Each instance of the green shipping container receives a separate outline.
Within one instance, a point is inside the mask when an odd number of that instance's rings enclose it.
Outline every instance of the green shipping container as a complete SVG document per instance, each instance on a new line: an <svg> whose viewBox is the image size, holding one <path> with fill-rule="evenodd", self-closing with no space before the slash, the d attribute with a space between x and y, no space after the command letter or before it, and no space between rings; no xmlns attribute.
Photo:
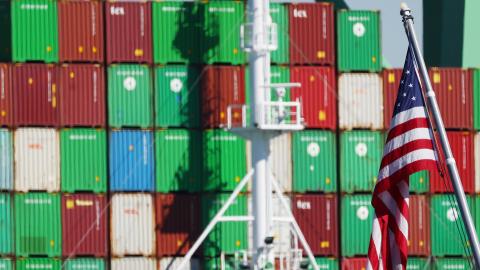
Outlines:
<svg viewBox="0 0 480 270"><path fill-rule="evenodd" d="M203 177L204 182L203 187L205 191L233 191L246 174L246 145L244 140L232 133L221 130L209 130L204 132L203 137L203 160L204 164Z"/></svg>
<svg viewBox="0 0 480 270"><path fill-rule="evenodd" d="M9 193L0 193L0 255L8 255L13 254L13 223L12 225L13 219L11 197Z"/></svg>
<svg viewBox="0 0 480 270"><path fill-rule="evenodd" d="M341 204L341 251L342 256L351 257L357 255L366 255L368 251L368 248L373 221L374 213L373 207L371 205L371 195L346 195L342 197Z"/></svg>
<svg viewBox="0 0 480 270"><path fill-rule="evenodd" d="M23 258L21 259L17 259L15 269L18 270L25 270L40 269L57 270L61 270L62 268L62 264L61 260L57 259L43 258Z"/></svg>
<svg viewBox="0 0 480 270"><path fill-rule="evenodd" d="M457 206L457 203L453 195L433 195L431 198L431 235L432 255L437 256L456 255L461 256L465 256L466 252L470 252L469 244L467 238L463 239L461 235L466 235L464 225L460 217L460 212ZM468 196L467 195L467 202L471 210L474 203L472 197Z"/></svg>
<svg viewBox="0 0 480 270"><path fill-rule="evenodd" d="M246 249L248 246L248 226L247 222L221 222L216 225L211 233L207 237L203 245L203 255L213 257L218 256L223 252L226 254L233 254L237 251ZM224 194L206 194L202 196L202 221L203 227L206 227L230 196L229 192ZM242 216L247 214L247 199L245 195L239 195L235 201L233 202L225 213L225 216Z"/></svg>
<svg viewBox="0 0 480 270"><path fill-rule="evenodd" d="M434 258L433 270L444 270L459 269L463 269L467 270L470 269L474 269L473 262L463 258Z"/></svg>
<svg viewBox="0 0 480 270"><path fill-rule="evenodd" d="M476 130L480 130L480 69L475 69L473 72L473 85L474 83L473 90L473 99L474 97L473 104L473 108L474 128Z"/></svg>
<svg viewBox="0 0 480 270"><path fill-rule="evenodd" d="M314 192L336 192L337 188L337 173L336 175L337 163L336 142L335 133L328 131L323 131L308 130L293 133L293 144L292 148L293 156L292 160L293 164L293 190L296 192L305 192L309 191Z"/></svg>
<svg viewBox="0 0 480 270"><path fill-rule="evenodd" d="M289 83L290 81L290 68L287 66L271 66L270 69L271 79L271 83ZM246 100L247 104L250 104L250 83L249 74L250 70L247 66L245 69L245 74ZM278 96L275 89L271 89L271 100L274 101L278 101ZM284 101L289 101L290 99L290 92L287 90L285 94Z"/></svg>
<svg viewBox="0 0 480 270"><path fill-rule="evenodd" d="M381 71L382 66L381 62L380 27L380 15L378 11L363 11L341 10L337 14L337 30L338 64L338 69L343 72L360 71L364 71L377 72Z"/></svg>
<svg viewBox="0 0 480 270"><path fill-rule="evenodd" d="M319 267L319 269L326 270L339 270L338 261L336 258L324 257L316 257L315 259L317 264ZM308 268L308 270L312 270L314 269L312 265L310 264Z"/></svg>
<svg viewBox="0 0 480 270"><path fill-rule="evenodd" d="M241 1L216 1L206 3L204 21L205 22L204 29L205 36L201 43L204 52L204 62L209 64L218 63L243 64L245 61L245 54L240 47L240 28L244 21L244 3Z"/></svg>
<svg viewBox="0 0 480 270"><path fill-rule="evenodd" d="M30 255L46 255L50 257L56 257L61 256L61 212L60 195L51 193L27 193L25 194L15 194L15 248L17 256L26 257Z"/></svg>
<svg viewBox="0 0 480 270"><path fill-rule="evenodd" d="M103 259L93 258L78 258L76 259L67 259L64 263L64 269L67 270L105 270L105 262Z"/></svg>
<svg viewBox="0 0 480 270"><path fill-rule="evenodd" d="M159 66L155 68L155 122L157 127L179 127L196 128L200 127L200 74L198 69L192 66L184 66L177 65L173 66Z"/></svg>
<svg viewBox="0 0 480 270"><path fill-rule="evenodd" d="M425 258L409 257L408 258L406 270L425 270L430 269L430 259Z"/></svg>
<svg viewBox="0 0 480 270"><path fill-rule="evenodd" d="M0 33L2 33L2 38L0 38L0 62L11 62L11 1L0 1Z"/></svg>
<svg viewBox="0 0 480 270"><path fill-rule="evenodd" d="M80 191L91 191L104 194L107 190L107 158L106 131L99 129L65 129L60 132L61 166L61 172L62 182L61 180L62 191L72 193Z"/></svg>
<svg viewBox="0 0 480 270"><path fill-rule="evenodd" d="M285 4L275 3L270 3L270 13L272 20L272 22L277 24L277 36L278 48L271 53L271 62L279 64L289 64L289 32L288 9Z"/></svg>
<svg viewBox="0 0 480 270"><path fill-rule="evenodd" d="M13 269L13 264L12 259L6 258L0 258L0 269L3 270L13 270L14 268Z"/></svg>
<svg viewBox="0 0 480 270"><path fill-rule="evenodd" d="M429 172L425 170L426 171L421 171L410 175L409 179L409 183L410 191L413 193L428 193L429 189Z"/></svg>
<svg viewBox="0 0 480 270"><path fill-rule="evenodd" d="M58 62L58 36L57 13L57 0L12 0L12 36L13 58L13 62L39 61L43 61L49 63Z"/></svg>
<svg viewBox="0 0 480 270"><path fill-rule="evenodd" d="M236 256L238 257L232 256L217 257L211 258L205 258L204 261L204 269L213 270L235 270L240 269L241 263L241 259L239 255Z"/></svg>
<svg viewBox="0 0 480 270"><path fill-rule="evenodd" d="M147 65L133 65L124 64L122 65L113 65L108 68L108 103L109 125L116 128L123 127L140 127L144 128L151 127L153 123L152 118L152 84L150 70Z"/></svg>
<svg viewBox="0 0 480 270"><path fill-rule="evenodd" d="M372 131L345 131L340 136L340 187L342 192L351 193L361 191L369 192L373 190L376 182L383 151L384 137L382 132Z"/></svg>
<svg viewBox="0 0 480 270"><path fill-rule="evenodd" d="M202 131L179 129L157 130L155 134L156 160L156 183L157 191L165 193L182 191L197 192L201 190L202 154Z"/></svg>

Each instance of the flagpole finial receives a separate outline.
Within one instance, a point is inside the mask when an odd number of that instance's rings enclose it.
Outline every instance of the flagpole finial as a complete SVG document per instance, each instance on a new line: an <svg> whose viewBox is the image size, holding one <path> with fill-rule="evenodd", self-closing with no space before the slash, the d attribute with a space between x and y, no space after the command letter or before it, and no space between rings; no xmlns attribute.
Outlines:
<svg viewBox="0 0 480 270"><path fill-rule="evenodd" d="M408 7L408 5L404 2L403 1L400 5L401 10L403 11L410 10Z"/></svg>

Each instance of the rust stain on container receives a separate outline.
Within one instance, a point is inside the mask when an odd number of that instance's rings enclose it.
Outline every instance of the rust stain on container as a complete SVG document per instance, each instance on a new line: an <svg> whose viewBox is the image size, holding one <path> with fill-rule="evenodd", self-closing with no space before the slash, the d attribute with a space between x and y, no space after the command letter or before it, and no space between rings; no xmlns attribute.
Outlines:
<svg viewBox="0 0 480 270"><path fill-rule="evenodd" d="M58 85L56 67L49 64L15 64L12 73L13 78L14 96L14 115L15 125L20 126L30 125L31 126L54 126L58 125Z"/></svg>
<svg viewBox="0 0 480 270"><path fill-rule="evenodd" d="M60 124L63 126L105 126L106 119L105 112L105 79L104 70L102 66L94 64L70 64L68 65L63 65L59 68L60 96Z"/></svg>
<svg viewBox="0 0 480 270"><path fill-rule="evenodd" d="M62 195L62 230L63 238L62 251L63 256L83 256L87 255L101 257L107 255L107 223L108 209L106 203L106 199L103 195L85 194L76 194L72 195Z"/></svg>
<svg viewBox="0 0 480 270"><path fill-rule="evenodd" d="M307 4L291 4L289 8L290 61L294 64L316 64L335 65L335 44L334 17L333 4L329 3L309 3Z"/></svg>
<svg viewBox="0 0 480 270"><path fill-rule="evenodd" d="M383 116L384 122L384 127L387 131L390 126L390 122L393 114L394 106L398 91L402 73L402 69L385 69L382 74L383 80L383 98L384 96L383 102L384 110L383 108L384 118Z"/></svg>
<svg viewBox="0 0 480 270"><path fill-rule="evenodd" d="M367 258L343 258L341 264L341 270L365 270L366 268L367 262Z"/></svg>
<svg viewBox="0 0 480 270"><path fill-rule="evenodd" d="M428 197L424 195L414 195L410 196L409 205L409 230L408 251L409 255L420 256L429 256L431 251L430 238L430 205Z"/></svg>
<svg viewBox="0 0 480 270"><path fill-rule="evenodd" d="M120 62L141 62L152 63L152 35L151 12L151 3L146 1L144 2L127 2L107 1L105 5L106 29L107 63Z"/></svg>
<svg viewBox="0 0 480 270"><path fill-rule="evenodd" d="M103 31L103 3L100 1L93 1L72 0L68 1L58 1L58 7L59 49L61 62L78 61L102 62L104 58Z"/></svg>
<svg viewBox="0 0 480 270"><path fill-rule="evenodd" d="M12 101L13 89L11 83L10 71L11 69L10 65L5 63L0 63L0 126L13 126L13 114Z"/></svg>
<svg viewBox="0 0 480 270"><path fill-rule="evenodd" d="M202 125L206 128L214 128L226 126L227 122L227 109L229 105L241 105L245 104L245 91L244 68L240 66L209 66L204 69L202 80ZM232 123L237 126L242 123L242 112L241 108L236 108L232 110Z"/></svg>

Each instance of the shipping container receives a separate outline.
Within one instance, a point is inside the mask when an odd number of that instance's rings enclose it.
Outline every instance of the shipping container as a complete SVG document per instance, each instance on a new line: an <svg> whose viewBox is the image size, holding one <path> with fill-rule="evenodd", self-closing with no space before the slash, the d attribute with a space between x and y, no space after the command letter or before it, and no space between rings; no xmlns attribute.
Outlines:
<svg viewBox="0 0 480 270"><path fill-rule="evenodd" d="M196 67L192 66L169 65L171 66L157 66L155 69L155 125L158 127L181 127L196 128L200 127L200 72Z"/></svg>
<svg viewBox="0 0 480 270"><path fill-rule="evenodd" d="M342 256L347 256L347 257L359 255L366 255L368 251L368 246L370 241L370 237L373 221L374 211L371 205L371 195L346 195L341 198L341 252Z"/></svg>
<svg viewBox="0 0 480 270"><path fill-rule="evenodd" d="M111 270L130 270L134 269L149 270L157 270L157 263L156 259L152 258L140 257L130 257L125 258L112 258L111 261Z"/></svg>
<svg viewBox="0 0 480 270"><path fill-rule="evenodd" d="M480 69L475 69L472 71L473 83L473 90L472 88L473 94L473 113L474 129L476 130L480 130Z"/></svg>
<svg viewBox="0 0 480 270"><path fill-rule="evenodd" d="M202 154L203 150L202 139L202 131L179 129L167 129L165 130L159 130L155 132L155 150L156 186L156 191L165 193L182 191L193 192L197 192L201 190L202 186Z"/></svg>
<svg viewBox="0 0 480 270"><path fill-rule="evenodd" d="M0 126L13 126L13 120L13 89L11 83L11 68L9 64L4 63L0 63ZM1 5L4 3L0 3L0 10L2 9Z"/></svg>
<svg viewBox="0 0 480 270"><path fill-rule="evenodd" d="M289 50L290 37L289 32L289 20L288 7L286 4L278 3L270 3L270 15L273 23L275 23L277 28L277 49L271 52L271 62L278 64L286 64L290 63Z"/></svg>
<svg viewBox="0 0 480 270"><path fill-rule="evenodd" d="M474 160L475 156L474 151L474 133L457 131L448 131L447 134L448 141L450 142L451 149L456 162L459 173L463 186L465 192L471 194L475 193L475 167ZM453 188L451 184L450 177L446 173L443 179L437 170L431 172L430 183L430 191L433 193L442 193L453 192ZM443 153L440 153L440 160L445 160L443 157ZM445 164L441 164L446 166Z"/></svg>
<svg viewBox="0 0 480 270"><path fill-rule="evenodd" d="M14 264L12 259L8 258L0 258L0 269L5 270L14 270Z"/></svg>
<svg viewBox="0 0 480 270"><path fill-rule="evenodd" d="M434 261L432 270L439 270L458 269L474 269L475 267L473 263L472 259L462 258L435 258Z"/></svg>
<svg viewBox="0 0 480 270"><path fill-rule="evenodd" d="M104 70L102 66L94 64L65 64L59 68L60 112L60 125L65 126L98 126L103 127L106 123L105 79Z"/></svg>
<svg viewBox="0 0 480 270"><path fill-rule="evenodd" d="M62 235L61 228L61 210L60 195L53 193L29 193L23 194L17 193L14 198L15 212L15 251L17 257L27 257L31 255L39 255L51 257L59 257L62 253L62 246L61 239Z"/></svg>
<svg viewBox="0 0 480 270"><path fill-rule="evenodd" d="M430 258L418 257L408 257L407 263L406 270L425 270L430 269L431 265L430 266L431 260L431 256Z"/></svg>
<svg viewBox="0 0 480 270"><path fill-rule="evenodd" d="M374 131L357 131L345 131L340 134L340 188L342 192L352 193L360 191L371 192L375 186L383 152L384 137L382 132Z"/></svg>
<svg viewBox="0 0 480 270"><path fill-rule="evenodd" d="M57 1L53 0L12 0L12 12L11 16L12 22L12 57L14 62L39 61L43 61L49 63L58 62L58 42Z"/></svg>
<svg viewBox="0 0 480 270"><path fill-rule="evenodd" d="M12 190L14 177L13 174L13 149L12 134L9 130L5 129L0 129L0 190Z"/></svg>
<svg viewBox="0 0 480 270"><path fill-rule="evenodd" d="M381 61L380 26L380 11L341 10L337 12L337 37L338 59L338 70L342 72L359 71L364 71L377 72L381 71L382 65Z"/></svg>
<svg viewBox="0 0 480 270"><path fill-rule="evenodd" d="M58 81L56 67L52 65L40 64L15 64L12 69L13 85L13 99L14 103L13 106L15 125L20 126L28 125L35 126L54 126L58 125L58 87L57 89Z"/></svg>
<svg viewBox="0 0 480 270"><path fill-rule="evenodd" d="M61 62L103 62L104 58L104 36L103 13L103 2L94 1L69 0L71 1L58 1L58 23L59 45L59 58Z"/></svg>
<svg viewBox="0 0 480 270"><path fill-rule="evenodd" d="M107 136L105 130L97 129L62 129L60 133L61 167L61 188L63 192L68 192L72 193L80 191L88 191L92 192L103 193L107 191Z"/></svg>
<svg viewBox="0 0 480 270"><path fill-rule="evenodd" d="M89 258L83 257L85 258L81 258L69 259L65 260L63 266L65 270L103 270L107 269L106 265L104 260L100 258Z"/></svg>
<svg viewBox="0 0 480 270"><path fill-rule="evenodd" d="M366 268L367 262L367 258L360 257L362 258L342 258L341 266L341 270L365 270Z"/></svg>
<svg viewBox="0 0 480 270"><path fill-rule="evenodd" d="M0 1L0 31L2 34L2 39L0 39L0 62L4 61L7 62L11 62L12 58L11 51L12 42L12 38L11 31L12 33L11 8L11 1Z"/></svg>
<svg viewBox="0 0 480 270"><path fill-rule="evenodd" d="M242 259L237 256L226 256L225 254L221 254L223 255L211 258L205 258L203 261L203 269L216 270L233 270L240 269L242 262L243 257Z"/></svg>
<svg viewBox="0 0 480 270"><path fill-rule="evenodd" d="M151 2L120 2L108 0L105 4L106 28L106 56L107 63L122 62L152 63L152 41Z"/></svg>
<svg viewBox="0 0 480 270"><path fill-rule="evenodd" d="M240 36L239 31L240 27L244 22L244 3L240 1L215 1L209 2L202 8L205 10L203 35L201 44L204 58L202 62L210 64L217 63L242 64L246 61L245 53L240 47Z"/></svg>
<svg viewBox="0 0 480 270"><path fill-rule="evenodd" d="M8 193L0 193L0 256L10 255L13 254L14 242L13 235L14 231L13 216L13 206L11 200L11 195ZM0 269L5 269L1 267L2 263L0 261Z"/></svg>
<svg viewBox="0 0 480 270"><path fill-rule="evenodd" d="M480 193L480 133L475 133L474 138L474 158L475 166L474 164L475 176L475 193Z"/></svg>
<svg viewBox="0 0 480 270"><path fill-rule="evenodd" d="M317 264L319 267L319 269L326 270L338 270L339 268L338 264L338 260L337 258L329 257L316 257L315 259ZM310 263L307 269L310 270L314 270L314 269L311 263ZM285 269L281 269L279 270L283 270Z"/></svg>
<svg viewBox="0 0 480 270"><path fill-rule="evenodd" d="M334 14L334 5L331 3L303 3L301 4L293 4L289 6L289 24L290 46L290 61L294 64L302 64L306 65L319 64L335 66L335 37Z"/></svg>
<svg viewBox="0 0 480 270"><path fill-rule="evenodd" d="M233 254L234 252L246 249L248 245L248 226L247 222L219 222L214 228L207 237L203 243L203 254L206 256L219 256L222 252L226 254ZM219 194L202 194L201 201L202 228L204 229L226 202L230 195L229 193ZM228 208L224 215L225 216L242 216L247 215L248 208L247 205L247 197L244 195L239 195Z"/></svg>
<svg viewBox="0 0 480 270"><path fill-rule="evenodd" d="M429 76L435 93L439 108L442 113L442 117L446 128L467 129L473 129L473 85L472 70L457 68L431 68L429 71Z"/></svg>
<svg viewBox="0 0 480 270"><path fill-rule="evenodd" d="M61 270L62 268L62 263L60 259L44 258L21 258L16 260L16 265L15 269L18 270L42 269L57 270Z"/></svg>
<svg viewBox="0 0 480 270"><path fill-rule="evenodd" d="M82 194L74 194L68 195L66 194L62 196L62 253L64 257L85 256L90 256L103 257L107 255L107 240L107 232L108 212L107 199L104 195Z"/></svg>
<svg viewBox="0 0 480 270"><path fill-rule="evenodd" d="M432 255L437 256L453 255L464 256L469 253L469 245L462 219L461 218L457 202L452 194L446 195L433 195L431 198L431 237ZM466 198L470 209L473 209L473 201L472 197L468 196Z"/></svg>
<svg viewBox="0 0 480 270"><path fill-rule="evenodd" d="M15 191L26 192L35 190L39 190L52 192L56 192L60 190L60 164L59 141L59 133L54 129L30 128L21 128L16 130L14 134L15 174Z"/></svg>
<svg viewBox="0 0 480 270"><path fill-rule="evenodd" d="M224 127L227 125L228 107L234 105L239 106L244 105L246 101L245 94L244 68L240 66L207 66L203 71L201 86L202 90L201 96L202 110L202 124L204 128L213 128ZM232 109L231 116L232 125L239 126L242 122L242 109L238 107Z"/></svg>
<svg viewBox="0 0 480 270"><path fill-rule="evenodd" d="M314 255L329 256L338 256L339 246L338 240L337 205L337 199L336 195L319 195L315 194L309 195L301 195L297 194L293 196L292 202L293 214Z"/></svg>
<svg viewBox="0 0 480 270"><path fill-rule="evenodd" d="M155 228L154 205L153 199L151 195L142 193L134 193L130 194L116 194L111 197L111 225L110 229L111 249L111 255L121 257L127 255L134 255L153 256L155 253ZM134 266L125 268L117 268L120 269L133 270ZM135 265L140 269L147 269ZM124 264L119 262L119 266ZM113 265L111 266L115 269Z"/></svg>
<svg viewBox="0 0 480 270"><path fill-rule="evenodd" d="M159 260L159 266L158 270L177 270L183 260L183 257L164 257ZM201 269L199 260L195 258L191 258L184 268L186 270L199 270Z"/></svg>
<svg viewBox="0 0 480 270"><path fill-rule="evenodd" d="M291 82L297 83L301 83L301 87L290 89L290 97L292 101L296 101L298 99L302 104L302 110L305 127L310 128L325 128L335 130L337 123L337 95L335 69L332 67L321 67L305 66L303 67L292 67L290 72Z"/></svg>
<svg viewBox="0 0 480 270"><path fill-rule="evenodd" d="M337 159L336 140L335 133L330 131L310 130L305 131L301 131L293 133L293 144L292 148L293 154L292 158L293 168L293 190L296 192L316 192L320 191L329 193L336 192L337 188Z"/></svg>
<svg viewBox="0 0 480 270"><path fill-rule="evenodd" d="M425 170L410 175L409 180L410 193L417 193L419 194L428 193L428 192L430 188L430 172L426 170Z"/></svg>
<svg viewBox="0 0 480 270"><path fill-rule="evenodd" d="M412 256L429 256L431 251L430 238L430 205L429 198L424 195L414 195L410 196L409 203L409 219L408 246L408 254Z"/></svg>
<svg viewBox="0 0 480 270"><path fill-rule="evenodd" d="M112 127L116 127L129 126L146 128L151 127L153 123L152 118L152 84L150 70L148 66L144 65L124 65L113 65L108 68L108 102L109 124Z"/></svg>
<svg viewBox="0 0 480 270"><path fill-rule="evenodd" d="M246 174L246 149L245 140L238 136L227 131L219 130L206 130L203 135L203 159L204 164L203 173L203 182L202 186L204 191L233 191Z"/></svg>
<svg viewBox="0 0 480 270"><path fill-rule="evenodd" d="M270 169L276 182L279 184L283 192L291 192L292 190L292 149L291 134L285 133L274 138L270 140ZM251 147L249 152L251 156L252 150ZM251 163L249 159L248 165L249 167Z"/></svg>
<svg viewBox="0 0 480 270"><path fill-rule="evenodd" d="M378 74L372 73L346 73L340 75L339 80L338 98L339 106L339 128L349 130L356 128L361 128L377 130L383 129L383 102L382 79Z"/></svg>
<svg viewBox="0 0 480 270"><path fill-rule="evenodd" d="M400 84L402 73L402 69L399 68L395 69L385 69L382 71L383 87L383 113L384 127L387 131L390 127L390 121L391 121L394 109L394 105L396 100Z"/></svg>

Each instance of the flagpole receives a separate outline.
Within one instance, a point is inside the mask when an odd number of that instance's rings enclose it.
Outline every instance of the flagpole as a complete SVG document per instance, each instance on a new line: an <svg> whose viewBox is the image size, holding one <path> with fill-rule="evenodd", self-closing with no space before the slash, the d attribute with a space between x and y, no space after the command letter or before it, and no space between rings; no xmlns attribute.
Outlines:
<svg viewBox="0 0 480 270"><path fill-rule="evenodd" d="M463 220L466 228L473 254L476 266L480 266L480 253L479 244L473 220L466 201L466 197L461 182L456 163L451 150L443 122L432 86L428 74L424 61L423 56L419 48L413 25L413 16L411 15L411 11L405 3L402 3L400 13L403 19L405 29L410 43L414 50L415 57L420 70L421 75L426 87L429 109L432 113L433 117L440 139L443 152L446 158L446 162L449 174L461 214Z"/></svg>

